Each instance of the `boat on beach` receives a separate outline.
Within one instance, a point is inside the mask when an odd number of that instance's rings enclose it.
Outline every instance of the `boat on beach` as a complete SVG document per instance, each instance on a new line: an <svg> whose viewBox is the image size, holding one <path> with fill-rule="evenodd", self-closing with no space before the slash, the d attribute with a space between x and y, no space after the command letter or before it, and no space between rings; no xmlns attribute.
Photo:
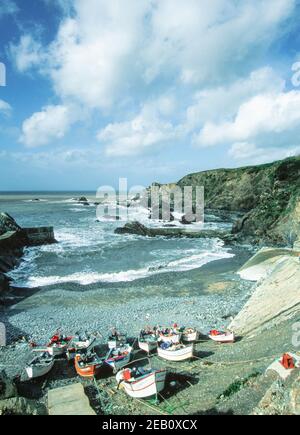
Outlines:
<svg viewBox="0 0 300 435"><path fill-rule="evenodd" d="M122 370L117 373L116 378L118 385L118 389L121 385L125 391L130 397L143 399L146 398L156 397L165 387L167 372L167 370L145 369L140 367L138 368L127 368Z"/></svg>
<svg viewBox="0 0 300 435"><path fill-rule="evenodd" d="M113 329L111 334L108 339L108 348L110 349L114 349L121 346L122 345L126 344L127 340L127 338L126 334L120 333L115 329Z"/></svg>
<svg viewBox="0 0 300 435"><path fill-rule="evenodd" d="M158 348L158 356L166 360L171 361L177 361L175 362L187 360L193 358L194 354L194 344L189 345L179 344L162 343Z"/></svg>
<svg viewBox="0 0 300 435"><path fill-rule="evenodd" d="M50 372L53 367L55 362L54 357L47 352L45 352L40 355L35 357L28 365L25 369L27 374L30 379L33 379L41 377L45 375Z"/></svg>
<svg viewBox="0 0 300 435"><path fill-rule="evenodd" d="M157 329L156 332L158 337L158 341L166 343L170 343L177 344L181 341L182 333L176 324L171 328L169 328Z"/></svg>
<svg viewBox="0 0 300 435"><path fill-rule="evenodd" d="M148 354L152 352L153 350L157 349L158 343L158 338L154 331L148 330L142 330L139 336L138 343L140 349L148 353Z"/></svg>
<svg viewBox="0 0 300 435"><path fill-rule="evenodd" d="M69 336L69 337L64 336L59 333L56 333L56 334L52 336L47 346L47 351L50 355L54 356L58 356L64 354L66 351L69 343L72 339L74 337Z"/></svg>
<svg viewBox="0 0 300 435"><path fill-rule="evenodd" d="M103 366L104 361L105 357L101 356L97 353L95 349L87 350L85 349L78 352L75 356L75 369L78 375L84 378L92 378L97 375Z"/></svg>
<svg viewBox="0 0 300 435"><path fill-rule="evenodd" d="M235 335L234 332L230 331L222 332L216 330L212 330L209 334L209 338L214 341L220 344L233 343L234 343L235 339Z"/></svg>
<svg viewBox="0 0 300 435"><path fill-rule="evenodd" d="M130 362L132 354L133 349L129 344L125 344L125 345L110 350L107 356L104 361L105 364L112 368L114 373L116 373L123 368Z"/></svg>
<svg viewBox="0 0 300 435"><path fill-rule="evenodd" d="M95 342L96 338L95 336L86 334L76 334L68 344L66 352L67 359L70 361L74 359L76 354L81 350L86 349L92 345Z"/></svg>
<svg viewBox="0 0 300 435"><path fill-rule="evenodd" d="M194 342L198 340L199 338L199 332L194 328L185 328L182 334L182 340L186 342Z"/></svg>

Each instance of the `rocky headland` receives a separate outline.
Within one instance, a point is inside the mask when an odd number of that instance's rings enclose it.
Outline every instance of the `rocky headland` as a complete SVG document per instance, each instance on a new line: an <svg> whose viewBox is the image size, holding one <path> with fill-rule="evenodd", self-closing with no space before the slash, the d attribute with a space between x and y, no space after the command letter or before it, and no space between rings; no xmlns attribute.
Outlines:
<svg viewBox="0 0 300 435"><path fill-rule="evenodd" d="M8 290L10 281L5 274L17 266L20 262L25 248L27 247L38 246L46 244L56 243L53 227L21 228L12 217L5 213L0 213L0 295L4 291Z"/></svg>
<svg viewBox="0 0 300 435"><path fill-rule="evenodd" d="M189 237L190 232L192 237L213 237L218 236L226 241L241 243L247 243L264 246L292 246L300 237L300 157L295 157L284 160L258 166L252 166L234 169L220 169L201 172L188 175L177 182L165 185L154 182L154 186L164 189L166 187L204 186L205 192L205 214L214 214L232 222L232 232L216 234L212 231L203 231L193 232L190 224L186 230L167 228L143 228L136 223L127 225L123 228L117 229L117 233L129 233L144 234L152 237L156 235L179 236Z"/></svg>

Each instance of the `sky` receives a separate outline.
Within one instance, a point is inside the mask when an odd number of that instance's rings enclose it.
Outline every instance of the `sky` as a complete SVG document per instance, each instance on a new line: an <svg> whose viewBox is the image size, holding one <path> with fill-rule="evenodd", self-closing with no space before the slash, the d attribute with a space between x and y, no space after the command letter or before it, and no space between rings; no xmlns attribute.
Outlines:
<svg viewBox="0 0 300 435"><path fill-rule="evenodd" d="M0 191L41 190L95 190L104 184L116 186L120 177L127 177L129 185L148 185L153 182L172 182L191 172L224 167L235 167L268 162L300 154L300 0L31 0L0 0Z"/></svg>

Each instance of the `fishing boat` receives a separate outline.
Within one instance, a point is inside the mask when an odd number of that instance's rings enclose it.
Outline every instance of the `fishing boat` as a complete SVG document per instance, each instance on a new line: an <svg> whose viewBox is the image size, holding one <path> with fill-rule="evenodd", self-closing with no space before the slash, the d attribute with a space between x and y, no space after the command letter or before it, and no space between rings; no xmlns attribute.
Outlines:
<svg viewBox="0 0 300 435"><path fill-rule="evenodd" d="M81 350L86 349L92 345L95 342L96 338L95 336L91 336L87 334L76 334L76 335L69 343L67 347L66 354L68 360L70 361L74 359L76 354L77 353Z"/></svg>
<svg viewBox="0 0 300 435"><path fill-rule="evenodd" d="M118 387L122 386L127 394L132 397L141 399L155 397L165 388L166 378L167 374L167 370L146 369L140 368L128 368L124 369L117 373L116 378L118 383Z"/></svg>
<svg viewBox="0 0 300 435"><path fill-rule="evenodd" d="M100 370L103 366L103 364L105 357L99 356L95 349L89 351L83 350L79 352L75 355L75 369L78 375L84 378L92 378L98 374Z"/></svg>
<svg viewBox="0 0 300 435"><path fill-rule="evenodd" d="M193 358L194 354L194 344L189 345L179 344L162 343L158 348L158 356L166 360L171 361L177 361L175 362L187 360Z"/></svg>
<svg viewBox="0 0 300 435"><path fill-rule="evenodd" d="M61 355L65 353L67 349L69 343L72 339L74 337L66 337L60 334L61 333L56 333L56 334L52 336L47 346L47 351L50 355L55 356Z"/></svg>
<svg viewBox="0 0 300 435"><path fill-rule="evenodd" d="M104 362L110 367L112 368L114 373L116 373L123 368L130 362L132 354L133 349L129 344L125 344L125 345L110 350Z"/></svg>
<svg viewBox="0 0 300 435"><path fill-rule="evenodd" d="M194 342L198 340L199 338L199 332L194 328L185 328L182 334L182 340L186 342Z"/></svg>
<svg viewBox="0 0 300 435"><path fill-rule="evenodd" d="M140 349L148 353L149 354L150 353L157 348L158 342L158 338L155 334L154 332L150 333L145 333L142 331L139 337L138 344Z"/></svg>
<svg viewBox="0 0 300 435"><path fill-rule="evenodd" d="M214 341L221 344L230 343L234 343L235 339L235 335L234 332L231 331L221 332L217 330L211 330L209 334L209 338Z"/></svg>
<svg viewBox="0 0 300 435"><path fill-rule="evenodd" d="M38 378L43 376L50 372L53 367L55 362L54 357L49 354L48 352L45 352L40 355L34 358L28 365L25 370L27 374L30 379Z"/></svg>
<svg viewBox="0 0 300 435"><path fill-rule="evenodd" d="M177 328L173 328L159 329L157 330L158 340L158 341L166 343L178 344L180 341L182 334L182 332L176 327Z"/></svg>
<svg viewBox="0 0 300 435"><path fill-rule="evenodd" d="M126 334L119 333L116 329L113 329L111 334L108 339L108 348L111 349L115 349L120 346L126 344L127 338Z"/></svg>

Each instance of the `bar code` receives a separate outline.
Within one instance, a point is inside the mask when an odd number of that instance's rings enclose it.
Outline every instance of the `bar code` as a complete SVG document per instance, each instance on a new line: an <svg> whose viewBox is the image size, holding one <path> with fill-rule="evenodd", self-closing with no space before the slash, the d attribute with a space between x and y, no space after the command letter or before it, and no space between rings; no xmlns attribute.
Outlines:
<svg viewBox="0 0 300 435"><path fill-rule="evenodd" d="M0 322L0 347L2 346L6 346L6 328L4 324Z"/></svg>

